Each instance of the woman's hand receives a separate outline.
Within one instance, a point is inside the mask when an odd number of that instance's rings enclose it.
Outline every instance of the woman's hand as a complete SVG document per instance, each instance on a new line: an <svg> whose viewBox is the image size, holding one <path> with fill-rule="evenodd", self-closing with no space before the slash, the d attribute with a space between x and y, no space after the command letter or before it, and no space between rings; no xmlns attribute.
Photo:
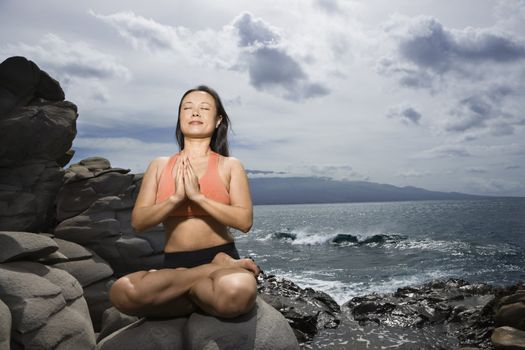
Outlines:
<svg viewBox="0 0 525 350"><path fill-rule="evenodd" d="M176 202L180 202L184 200L186 196L186 193L184 183L184 170L183 166L182 157L178 157L178 158L175 164L175 179L174 177L175 185L175 193L170 197Z"/></svg>
<svg viewBox="0 0 525 350"><path fill-rule="evenodd" d="M185 156L183 159L184 179L184 184L185 192L188 198L193 201L197 200L202 194L200 191L200 186L198 180L198 178L194 172L193 168L190 162L188 157Z"/></svg>

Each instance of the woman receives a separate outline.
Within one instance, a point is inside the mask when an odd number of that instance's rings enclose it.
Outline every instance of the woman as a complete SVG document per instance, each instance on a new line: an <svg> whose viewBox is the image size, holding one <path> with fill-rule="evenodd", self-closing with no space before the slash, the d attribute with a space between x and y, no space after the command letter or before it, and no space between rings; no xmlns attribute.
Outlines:
<svg viewBox="0 0 525 350"><path fill-rule="evenodd" d="M247 177L241 163L236 159L228 156L227 135L229 120L218 94L207 86L200 86L186 92L180 101L176 135L181 151L172 157L160 157L153 160L145 172L131 218L133 228L139 233L163 222L166 238L164 268L159 270L139 271L120 278L113 285L110 291L110 300L120 311L131 315L157 317L173 317L186 315L198 309L219 317L234 317L246 313L253 307L256 297L256 276L260 273L257 266L251 259L240 259L231 234L226 227L231 227L247 233L252 226L253 212Z"/></svg>

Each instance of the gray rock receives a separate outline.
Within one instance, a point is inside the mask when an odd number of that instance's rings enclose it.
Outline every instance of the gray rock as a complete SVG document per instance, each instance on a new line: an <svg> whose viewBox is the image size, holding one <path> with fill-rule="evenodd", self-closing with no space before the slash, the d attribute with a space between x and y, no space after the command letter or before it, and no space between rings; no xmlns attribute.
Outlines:
<svg viewBox="0 0 525 350"><path fill-rule="evenodd" d="M6 304L5 305L0 298L0 349L5 349L9 350L10 345L11 323L12 323L10 311Z"/></svg>
<svg viewBox="0 0 525 350"><path fill-rule="evenodd" d="M502 326L504 327L499 327L494 330L491 337L491 340L496 349L500 350L520 350L525 349L525 332L516 329L508 326Z"/></svg>
<svg viewBox="0 0 525 350"><path fill-rule="evenodd" d="M89 168L81 164L82 162L73 165L66 169L64 185L62 187L57 197L57 219L61 221L80 214L92 206L94 202L101 198L111 196L117 196L126 192L133 182L134 175L128 173L129 169L112 168L108 169L103 169ZM100 158L99 163L105 163L107 160ZM105 167L107 165L100 165Z"/></svg>
<svg viewBox="0 0 525 350"><path fill-rule="evenodd" d="M48 230L54 223L54 204L57 193L61 185L64 172L54 160L38 159L19 159L14 163L0 168L0 206L5 206L4 210L0 210L0 229L15 231L29 231L36 232Z"/></svg>
<svg viewBox="0 0 525 350"><path fill-rule="evenodd" d="M495 316L495 322L497 326L510 326L516 328L520 330L525 331L525 303L521 302L517 302L510 304L506 304L499 308Z"/></svg>
<svg viewBox="0 0 525 350"><path fill-rule="evenodd" d="M44 71L40 70L38 66L33 62L21 56L16 56L8 58L0 64L0 115L7 113L17 106L24 106L36 97L41 97L50 100L60 101L65 99L64 93L58 82L52 78Z"/></svg>
<svg viewBox="0 0 525 350"><path fill-rule="evenodd" d="M93 245L99 243L100 239L107 237L120 237L120 223L112 217L104 218L96 218L86 215L80 215L75 217L70 218L63 221L55 228L54 233L56 237L73 242L85 246ZM107 216L111 216L109 213Z"/></svg>
<svg viewBox="0 0 525 350"><path fill-rule="evenodd" d="M63 254L58 251L56 251L42 258L39 258L37 261L43 264L50 265L57 263L69 261L69 259Z"/></svg>
<svg viewBox="0 0 525 350"><path fill-rule="evenodd" d="M83 298L79 298L58 312L50 316L45 325L35 330L21 335L18 340L23 344L26 349L55 349L59 350L82 349L96 349L96 344L95 335L89 317L86 303Z"/></svg>
<svg viewBox="0 0 525 350"><path fill-rule="evenodd" d="M515 293L501 298L499 302L500 307L501 306L507 304L509 304L519 302L525 303L525 290L517 290Z"/></svg>
<svg viewBox="0 0 525 350"><path fill-rule="evenodd" d="M4 115L0 123L0 139L4 145L10 146L0 148L0 166L12 166L23 160L33 159L50 160L55 161L71 148L72 142L76 134L76 120L78 116L75 105L69 102L55 102L44 105L19 107Z"/></svg>
<svg viewBox="0 0 525 350"><path fill-rule="evenodd" d="M115 307L111 306L104 311L102 316L101 329L97 339L99 341L110 335L115 332L139 320L139 318L135 316L130 316L122 313L117 309Z"/></svg>
<svg viewBox="0 0 525 350"><path fill-rule="evenodd" d="M35 260L46 256L58 250L58 246L54 240L45 236L28 232L0 231L0 247L3 247L0 251L0 262L5 262L24 259L31 260Z"/></svg>
<svg viewBox="0 0 525 350"><path fill-rule="evenodd" d="M113 275L113 271L109 265L102 259L94 254L91 258L83 260L74 261L70 261L53 265L55 267L66 271L76 278L84 288L96 282L103 280Z"/></svg>
<svg viewBox="0 0 525 350"><path fill-rule="evenodd" d="M12 322L11 343L14 348L31 349L69 349L75 344L80 349L91 349L95 347L95 337L86 302L82 296L83 291L78 281L65 271L34 262L24 261L0 264L0 298L8 306L12 316Z"/></svg>
<svg viewBox="0 0 525 350"><path fill-rule="evenodd" d="M115 241L116 248L123 251L127 252L127 256L132 258L146 256L150 255L154 253L154 251L151 245L148 241L141 237L135 236L130 236L124 237L124 236Z"/></svg>
<svg viewBox="0 0 525 350"><path fill-rule="evenodd" d="M186 323L187 319L183 317L179 318L165 319L148 319L142 318L131 324L102 339L97 345L97 350L131 350L135 349L148 350L174 350L185 349L183 339L183 329Z"/></svg>
<svg viewBox="0 0 525 350"><path fill-rule="evenodd" d="M59 252L66 256L68 260L72 261L75 260L82 260L90 258L93 256L92 252L80 245L69 241L57 238L54 238L54 240L57 244L59 248Z"/></svg>
<svg viewBox="0 0 525 350"><path fill-rule="evenodd" d="M258 297L255 307L248 313L232 320L218 318L200 313L192 313L187 323L185 333L186 345L188 349L299 349L299 346L292 330L287 321L282 314L266 303L262 298Z"/></svg>
<svg viewBox="0 0 525 350"><path fill-rule="evenodd" d="M234 319L222 319L198 313L191 314L189 318L183 317L159 320L149 319L141 319L102 339L98 344L98 350L113 349L213 349L299 349L298 343L287 321L280 313L264 302L261 298L257 298L256 307L249 313Z"/></svg>
<svg viewBox="0 0 525 350"><path fill-rule="evenodd" d="M12 315L12 325L13 329L23 334L42 327L47 321L51 315L66 307L66 302L60 287L52 283L48 280L32 273L28 268L27 262L14 262L0 265L0 297L9 308ZM46 269L44 265L33 263L32 269L37 270Z"/></svg>
<svg viewBox="0 0 525 350"><path fill-rule="evenodd" d="M89 313L92 321L95 332L99 332L102 327L102 319L104 311L112 306L109 300L109 291L114 281L114 278L108 278L90 285L84 288L84 297L86 300L89 309Z"/></svg>

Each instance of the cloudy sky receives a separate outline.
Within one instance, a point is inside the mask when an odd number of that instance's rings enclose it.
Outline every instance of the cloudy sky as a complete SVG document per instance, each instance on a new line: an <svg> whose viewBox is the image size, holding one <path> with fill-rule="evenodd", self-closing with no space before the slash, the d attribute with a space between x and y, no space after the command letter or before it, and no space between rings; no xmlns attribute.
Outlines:
<svg viewBox="0 0 525 350"><path fill-rule="evenodd" d="M484 194L525 196L525 1L508 0L404 1L379 0L345 1L330 0L260 1L58 1L0 0L0 59L23 54L60 81L68 99L79 106L78 133L73 146L76 151L74 162L95 154L109 159L113 166L143 172L153 157L173 154L178 150L173 137L180 95L198 84L208 84L220 93L233 124L232 154L258 176L328 176L336 179L365 180L402 186L411 185L433 190Z"/></svg>

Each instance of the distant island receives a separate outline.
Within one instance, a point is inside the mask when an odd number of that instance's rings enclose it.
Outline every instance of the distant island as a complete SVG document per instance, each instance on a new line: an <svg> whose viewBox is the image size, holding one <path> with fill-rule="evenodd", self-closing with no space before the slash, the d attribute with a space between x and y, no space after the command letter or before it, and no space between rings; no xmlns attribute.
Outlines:
<svg viewBox="0 0 525 350"><path fill-rule="evenodd" d="M336 180L326 177L263 177L259 178L249 178L254 205L273 204L292 204L325 203L358 202L393 201L426 200L478 199L494 197L467 194L456 192L445 192L431 191L411 186L401 187L364 181L348 181Z"/></svg>

